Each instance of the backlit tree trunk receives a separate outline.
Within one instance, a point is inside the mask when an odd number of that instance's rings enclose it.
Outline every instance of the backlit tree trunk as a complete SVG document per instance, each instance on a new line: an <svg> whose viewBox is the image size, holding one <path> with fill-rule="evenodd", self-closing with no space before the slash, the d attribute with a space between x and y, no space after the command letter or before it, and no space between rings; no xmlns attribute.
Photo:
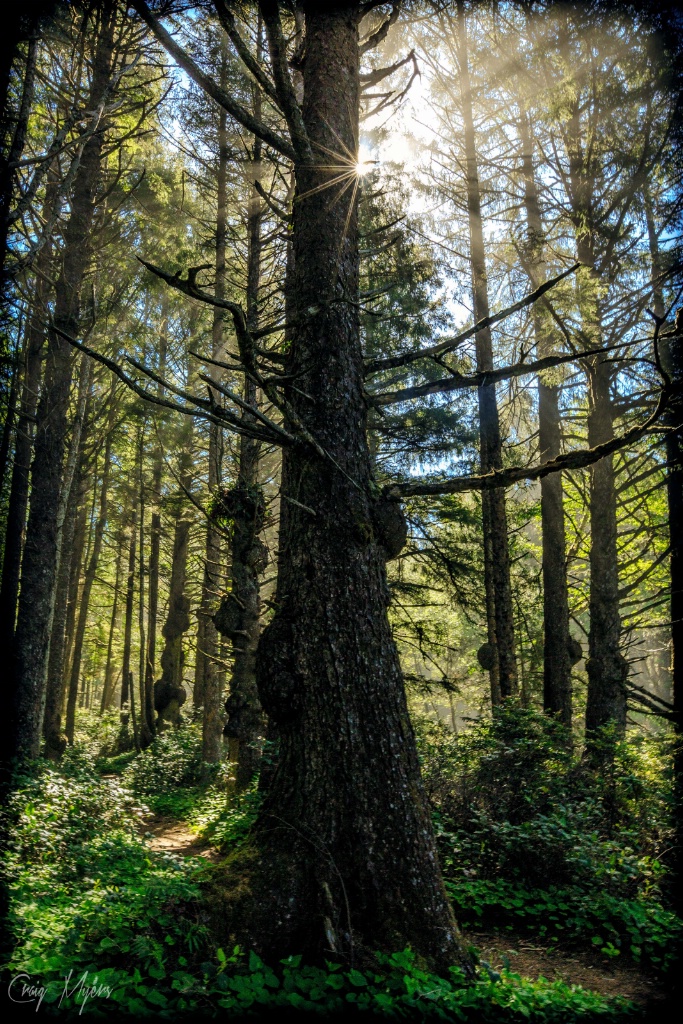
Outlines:
<svg viewBox="0 0 683 1024"><path fill-rule="evenodd" d="M492 704L517 693L517 674L505 492L503 487L482 492L485 580ZM463 4L459 1L457 15L460 86L464 128L468 213L474 316L475 322L489 316L488 289L481 211L481 201L469 71L466 23ZM495 387L491 384L478 387L480 431L480 459L482 473L502 468L502 445ZM491 330L487 328L476 334L476 365L479 372L493 369Z"/></svg>
<svg viewBox="0 0 683 1024"><path fill-rule="evenodd" d="M541 478L543 604L544 642L544 675L543 704L546 712L558 718L568 730L572 727L572 694L571 673L573 661L569 628L569 610L566 559L566 542L562 479L561 472ZM539 287L548 277L543 251L543 229L534 170L533 139L526 113L523 109L519 122L522 148L525 208L528 234L527 268L532 289ZM541 463L555 459L561 453L561 428L559 404L559 387L548 383L540 376L538 385L539 407L539 455ZM552 354L540 307L536 303L533 308L534 328L539 357Z"/></svg>

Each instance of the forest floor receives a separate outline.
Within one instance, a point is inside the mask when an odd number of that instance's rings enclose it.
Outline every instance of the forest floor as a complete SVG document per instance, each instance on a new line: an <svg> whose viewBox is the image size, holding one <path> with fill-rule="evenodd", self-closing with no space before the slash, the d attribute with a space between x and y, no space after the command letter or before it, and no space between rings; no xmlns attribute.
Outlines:
<svg viewBox="0 0 683 1024"><path fill-rule="evenodd" d="M620 996L642 1006L650 1006L657 1001L657 986L651 974L633 964L615 963L591 950L572 949L534 945L530 937L508 932L478 931L466 930L465 939L476 948L480 959L492 969L498 971L505 968L524 977L534 979L560 980L598 993L606 997ZM221 859L220 851L206 841L197 837L184 822L167 815L156 814L141 828L151 850L183 856L200 856L214 863Z"/></svg>

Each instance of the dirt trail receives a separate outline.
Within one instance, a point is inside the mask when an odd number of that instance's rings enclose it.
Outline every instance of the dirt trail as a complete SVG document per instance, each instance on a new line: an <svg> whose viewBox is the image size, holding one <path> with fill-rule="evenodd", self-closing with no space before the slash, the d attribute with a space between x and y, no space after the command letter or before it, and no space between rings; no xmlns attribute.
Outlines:
<svg viewBox="0 0 683 1024"><path fill-rule="evenodd" d="M204 841L195 836L183 822L163 815L156 815L144 824L143 833L151 850L170 853L186 856L199 856L216 863L220 858L219 852Z"/></svg>
<svg viewBox="0 0 683 1024"><path fill-rule="evenodd" d="M534 944L533 939L502 933L467 931L465 938L476 947L481 959L487 962L492 969L499 970L504 967L523 976L535 979L541 976L551 981L556 979L597 992L606 997L622 996L641 1005L650 1004L659 990L656 981L635 965L611 962L599 954L573 950L548 949Z"/></svg>

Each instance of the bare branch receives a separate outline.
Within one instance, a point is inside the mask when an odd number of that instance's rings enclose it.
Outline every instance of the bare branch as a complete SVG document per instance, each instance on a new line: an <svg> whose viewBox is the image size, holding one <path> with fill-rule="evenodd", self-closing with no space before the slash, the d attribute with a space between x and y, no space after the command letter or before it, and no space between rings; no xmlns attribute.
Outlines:
<svg viewBox="0 0 683 1024"><path fill-rule="evenodd" d="M237 53L264 92L279 106L277 93L275 87L253 55L237 30L234 16L223 0L214 0L214 6L220 22L226 33L233 44Z"/></svg>

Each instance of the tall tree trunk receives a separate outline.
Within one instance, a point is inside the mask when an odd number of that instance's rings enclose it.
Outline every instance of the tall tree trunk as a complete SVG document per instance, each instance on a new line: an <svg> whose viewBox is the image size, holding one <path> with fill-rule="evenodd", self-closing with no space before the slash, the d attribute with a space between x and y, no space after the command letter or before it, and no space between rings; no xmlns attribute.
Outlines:
<svg viewBox="0 0 683 1024"><path fill-rule="evenodd" d="M673 335L668 332L659 340L659 352L663 367L676 388L666 413L666 425L672 429L666 436L667 476L666 484L669 519L671 652L673 722L675 741L673 760L673 841L669 860L670 874L669 892L672 908L679 917L683 917L683 310L679 309L676 316L676 327ZM666 311L662 290L662 269L659 242L650 191L647 187L643 193L651 261L652 311L663 322Z"/></svg>
<svg viewBox="0 0 683 1024"><path fill-rule="evenodd" d="M124 549L123 540L123 534L119 532L117 540L117 548L114 590L107 647L107 654L102 695L100 707L100 715L110 708L113 702L115 686L113 650L117 618L122 559Z"/></svg>
<svg viewBox="0 0 683 1024"><path fill-rule="evenodd" d="M107 434L104 457L98 517L95 525L93 543L80 597L78 620L75 633L71 665L66 714L66 733L69 744L73 744L75 724L75 712L84 640L91 593L97 570L107 518L111 449L111 428Z"/></svg>
<svg viewBox="0 0 683 1024"><path fill-rule="evenodd" d="M65 745L61 724L71 640L78 594L81 564L86 534L89 476L85 446L84 426L89 418L92 395L93 365L84 355L81 360L81 366L76 413L73 421L68 455L62 479L56 526L58 542L54 608L50 634L43 723L46 756L55 759L60 757Z"/></svg>
<svg viewBox="0 0 683 1024"><path fill-rule="evenodd" d="M362 948L402 948L406 943L437 966L467 962L441 878L397 653L386 612L389 601L384 548L375 536L371 458L367 444L358 307L358 247L356 195L331 183L330 150L352 168L358 143L359 57L357 4L322 5L304 2L307 28L303 113L313 155L298 162L293 232L295 305L300 312L316 305L319 315L295 323L287 372L298 374L296 388L287 387L289 403L329 458L304 445L284 450L281 511L279 572L274 617L261 634L257 652L257 680L262 706L276 721L280 736L280 755L261 808L249 857L250 884L241 887L247 906L232 907L249 944L274 959L295 951L322 960L331 951L351 957ZM218 884L213 908L225 929L225 907Z"/></svg>
<svg viewBox="0 0 683 1024"><path fill-rule="evenodd" d="M15 673L12 715L13 749L18 756L37 756L42 728L49 639L54 608L55 580L59 542L57 523L72 367L70 345L52 329L48 336L48 354L45 381L38 408L35 450L31 476L31 500L22 567L22 580L15 640ZM72 193L70 218L65 230L60 272L55 289L54 324L73 337L79 333L82 285L90 261L92 228L100 171L103 131L94 132L84 146ZM103 17L94 60L90 97L94 104L100 100L109 81L115 14L111 9Z"/></svg>
<svg viewBox="0 0 683 1024"><path fill-rule="evenodd" d="M233 533L231 547L231 588L214 620L221 632L221 623L227 620L228 628L225 633L232 641L233 664L229 696L224 707L228 716L223 732L228 739L229 758L234 767L234 787L238 794L249 787L260 766L265 722L258 696L255 671L260 619L259 575L264 567L266 548L258 538L264 522L265 502L258 478L260 445L258 441L242 436L239 443L239 464L237 486L231 493L234 503ZM259 325L258 299L261 270L261 199L253 186L249 195L246 305L249 330L256 331ZM252 160L254 180L260 182L261 142L255 137ZM255 383L247 377L244 388L244 400L254 407L259 400ZM261 92L254 88L254 116L261 120ZM257 61L261 61L262 27L260 17L257 26Z"/></svg>
<svg viewBox="0 0 683 1024"><path fill-rule="evenodd" d="M21 559L28 502L31 458L34 435L34 425L42 372L41 354L45 339L45 331L43 325L49 293L44 275L48 272L52 245L47 244L39 254L32 307L26 345L20 414L17 423L14 459L11 480L0 595L0 636L4 650L11 651L13 645L21 566ZM49 182L46 192L46 203L53 201L55 196L54 182Z"/></svg>
<svg viewBox="0 0 683 1024"><path fill-rule="evenodd" d="M153 507L150 528L150 551L148 577L149 581L147 632L147 645L144 682L146 737L142 742L144 747L154 736L154 687L156 663L156 641L158 610L159 565L161 533L161 515L162 455L160 444L156 449L153 476Z"/></svg>
<svg viewBox="0 0 683 1024"><path fill-rule="evenodd" d="M613 456L607 456L592 466L589 472L590 549L589 644L586 726L587 752L592 756L599 754L602 745L593 743L597 730L611 724L617 738L624 736L626 723L626 683L628 664L621 652L621 630L617 536L617 504ZM578 259L589 269L586 278L578 283L578 293L585 334L593 347L599 347L602 335L599 300L600 283L596 271L596 230L593 193L594 169L590 165L592 148L584 145L580 106L577 98L570 107L564 128L568 167L570 215L574 224ZM593 356L588 361L588 443L591 448L614 437L614 413L610 389L616 370L614 362L609 356ZM560 46L570 68L572 59L567 21L560 36Z"/></svg>
<svg viewBox="0 0 683 1024"><path fill-rule="evenodd" d="M139 652L138 673L140 703L139 708L139 742L142 749L150 745L154 737L154 722L148 717L148 704L146 690L148 676L145 625L145 563L144 554L145 550L144 539L145 515L145 488L143 464L144 456L144 439L145 419L143 425L139 449L138 465L139 487L139 518L138 609Z"/></svg>
<svg viewBox="0 0 683 1024"><path fill-rule="evenodd" d="M198 636L195 687L195 706L200 699L203 707L203 760L212 764L220 760L223 723L221 709L221 680L217 664L219 646L217 629L213 619L217 596L220 591L221 549L220 533L210 518L207 522L204 572ZM215 293L218 298L225 298L226 268L227 187L228 146L226 113L222 109L219 113L217 188L216 243L215 266ZM219 431L212 423L209 427L209 463L208 484L210 493L215 494L221 479ZM215 309L212 328L212 354L214 359L221 359L224 344L222 311ZM220 81L223 88L227 87L227 61L225 50L222 52Z"/></svg>
<svg viewBox="0 0 683 1024"><path fill-rule="evenodd" d="M677 388L667 415L667 424L675 429L667 435L666 444L668 472L667 479L667 494L669 514L669 524L671 591L670 599L673 700L673 723L675 735L673 785L674 805L675 811L671 862L671 893L672 909L683 918L683 321L683 311L679 309L677 317L677 334L669 339L667 358L667 369Z"/></svg>
<svg viewBox="0 0 683 1024"><path fill-rule="evenodd" d="M55 608L50 644L43 729L45 743L44 756L56 760L60 758L66 746L66 737L62 731L62 717L65 689L65 667L68 663L67 650L67 638L70 622L74 617L86 534L88 473L84 464L79 467L78 477L73 483L70 491L62 537L56 584Z"/></svg>
<svg viewBox="0 0 683 1024"><path fill-rule="evenodd" d="M494 706L502 699L516 694L518 689L514 631L514 620L510 576L510 563L505 493L503 488L482 491L485 582L489 649L481 660L484 665L490 663L491 695ZM478 166L468 62L467 29L463 2L458 0L457 11L459 68L467 176L467 198L474 315L475 323L489 315L487 275L485 259ZM493 384L478 387L480 428L481 467L482 473L502 468L502 446L495 388ZM487 328L476 334L476 362L478 372L493 370L491 331Z"/></svg>
<svg viewBox="0 0 683 1024"><path fill-rule="evenodd" d="M572 641L569 629L569 608L566 557L566 536L561 473L553 473L541 479L542 555L544 646L544 676L543 699L544 710L557 718L570 731L572 722L572 665L576 658L576 641ZM544 235L534 169L533 152L533 138L526 111L522 109L519 123L522 149L525 207L528 237L527 267L532 290L537 288L548 278L543 249ZM539 456L541 462L551 461L561 454L560 387L547 383L540 375L538 384L539 406ZM551 354L552 346L539 303L533 306L534 330L539 358Z"/></svg>
<svg viewBox="0 0 683 1024"><path fill-rule="evenodd" d="M122 660L122 675L121 698L120 703L122 714L127 713L131 692L131 671L130 667L131 659L132 627L134 600L137 528L137 507L135 506L130 520L129 529L128 565L126 581L126 593L124 627L124 642Z"/></svg>
<svg viewBox="0 0 683 1024"><path fill-rule="evenodd" d="M162 676L154 685L154 703L158 716L156 726L161 729L168 725L179 725L180 709L186 698L183 682L184 655L183 648L183 635L190 628L189 602L185 594L187 558L191 522L187 508L185 494L191 488L192 446L192 432L190 424L187 438L181 449L183 455L180 460L179 473L181 488L177 501L177 514L175 523L167 618L162 630L165 643L161 658Z"/></svg>

